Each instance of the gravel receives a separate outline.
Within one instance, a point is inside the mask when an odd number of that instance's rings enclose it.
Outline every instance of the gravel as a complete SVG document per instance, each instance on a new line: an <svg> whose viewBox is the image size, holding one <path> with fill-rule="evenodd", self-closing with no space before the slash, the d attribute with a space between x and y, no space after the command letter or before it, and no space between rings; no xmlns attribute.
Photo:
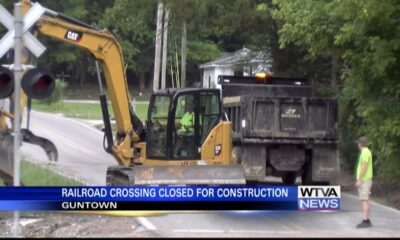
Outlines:
<svg viewBox="0 0 400 240"><path fill-rule="evenodd" d="M88 237L92 238L105 237L158 237L158 234L155 233L146 229L137 222L135 217L125 217L101 215L95 214L61 213L57 212L51 213L29 213L25 212L21 213L20 222L20 237L29 237L33 238L46 237L59 238L63 237L67 238L78 237ZM12 237L11 228L12 230L13 222L12 213L0 213L0 237Z"/></svg>

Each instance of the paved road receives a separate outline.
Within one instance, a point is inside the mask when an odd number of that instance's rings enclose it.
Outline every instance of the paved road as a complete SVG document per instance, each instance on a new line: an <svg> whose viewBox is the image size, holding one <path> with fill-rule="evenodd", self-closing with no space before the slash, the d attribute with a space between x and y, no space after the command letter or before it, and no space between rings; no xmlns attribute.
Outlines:
<svg viewBox="0 0 400 240"><path fill-rule="evenodd" d="M354 227L360 219L361 213L359 203L355 197L348 194L342 194L342 210L338 212L221 212L208 212L196 213L192 212L153 216L149 217L140 217L136 219L147 229L157 235L164 236L193 236L197 237L206 236L226 236L280 237L288 236L293 237L339 237L348 236L371 237L400 236L400 211L373 203L371 217L374 228L362 230L355 229ZM115 164L114 159L102 150L102 132L82 122L46 113L32 112L31 129L35 134L49 138L57 145L60 157L59 162L53 169L85 181L90 184L105 184L105 173L107 166ZM32 158L44 163L45 153L36 147L24 143L23 152Z"/></svg>
<svg viewBox="0 0 400 240"><path fill-rule="evenodd" d="M108 166L117 164L112 156L106 153L103 149L103 133L91 126L77 120L62 117L58 115L51 114L32 111L30 129L36 135L50 139L57 147L59 154L59 159L57 164L49 167L65 175L70 176L92 185L105 185L105 175ZM23 154L29 159L45 164L47 163L47 158L44 152L40 147L33 145L24 143L22 147ZM26 123L22 122L22 127L26 127Z"/></svg>

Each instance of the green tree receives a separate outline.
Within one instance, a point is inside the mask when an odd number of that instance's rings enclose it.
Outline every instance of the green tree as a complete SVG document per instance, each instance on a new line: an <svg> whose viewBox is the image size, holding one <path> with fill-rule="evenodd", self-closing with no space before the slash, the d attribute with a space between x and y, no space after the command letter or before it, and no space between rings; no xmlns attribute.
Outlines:
<svg viewBox="0 0 400 240"><path fill-rule="evenodd" d="M120 0L114 2L113 6L106 10L103 15L103 19L99 22L101 26L106 27L116 35L122 46L124 55L125 62L127 65L128 73L138 72L141 88L144 87L146 72L150 72L153 65L154 51L154 45L153 41L155 32L155 21L157 1L153 0L137 0L133 1L129 0Z"/></svg>
<svg viewBox="0 0 400 240"><path fill-rule="evenodd" d="M47 48L46 52L39 58L39 64L51 70L54 74L64 72L71 76L69 79L72 83L83 85L88 79L96 80L95 73L94 59L81 49L47 37L39 36L40 40ZM48 0L41 0L40 3L44 6L55 11L60 12L68 16L95 26L97 26L106 8L113 4L113 1L103 0L65 0L60 2Z"/></svg>
<svg viewBox="0 0 400 240"><path fill-rule="evenodd" d="M181 38L184 24L186 25L187 39L187 63L186 61L187 82L193 84L194 82L199 80L200 74L198 66L200 64L211 60L221 55L221 52L217 43L210 38L210 36L214 30L216 15L220 13L221 7L219 3L214 3L214 8L211 7L212 1L208 0L167 0L165 2L170 11L169 32L170 30L170 43L172 46L170 54L176 54L180 55L181 43Z"/></svg>
<svg viewBox="0 0 400 240"><path fill-rule="evenodd" d="M393 0L382 1L372 0L359 1L355 0L343 0L341 1L273 1L279 8L273 13L275 18L283 22L282 27L279 32L281 46L291 43L307 47L311 56L327 56L333 59L334 65L340 73L343 84L341 95L341 108L349 111L342 112L340 119L342 130L342 142L352 144L355 135L366 134L371 140L373 149L377 156L376 164L380 174L389 180L399 181L400 177L400 150L397 146L400 141L400 86L399 82L400 76L400 2ZM344 156L346 161L355 161L347 156ZM349 130L353 133L348 135Z"/></svg>

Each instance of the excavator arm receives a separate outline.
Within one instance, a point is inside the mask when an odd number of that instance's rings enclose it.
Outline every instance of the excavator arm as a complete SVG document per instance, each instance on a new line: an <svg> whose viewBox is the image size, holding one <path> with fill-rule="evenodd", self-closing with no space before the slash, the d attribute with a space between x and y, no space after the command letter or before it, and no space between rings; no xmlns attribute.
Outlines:
<svg viewBox="0 0 400 240"><path fill-rule="evenodd" d="M242 184L246 182L242 166L236 164L236 159L232 153L231 132L231 122L217 121L215 126L210 130L203 144L196 146L188 152L197 150L197 153L192 155L191 159L176 157L171 157L172 151L171 146L178 146L172 141L168 144L162 144L163 140L158 137L163 136L165 141L171 141L166 138L170 135L174 137L174 129L166 127L160 136L149 134L146 143L144 139L143 124L131 108L122 50L117 40L111 32L99 29L59 13L46 9L46 14L37 21L33 30L38 34L50 37L81 48L90 53L101 65L105 78L108 93L116 121L116 128L117 132L115 138L112 137L109 122L107 102L103 93L100 97L100 102L102 107L104 124L106 129L105 136L111 148L106 148L106 152L111 152L120 166L110 166L107 171L106 185L165 184L181 185L190 184ZM202 89L194 90L183 89L176 92L165 91L176 102L180 95L190 95L197 98L210 96L210 103L214 102L214 107L219 105L218 93L214 91L213 98L210 91ZM167 159L151 156L147 157L147 153L161 145L170 151ZM174 116L174 103L168 103L168 124ZM200 129L200 124L194 124L198 129L195 134L199 135ZM217 120L220 120L220 114L216 114ZM157 99L157 93L151 97ZM157 109L155 105L149 109ZM201 110L196 110L198 116ZM181 138L181 142L186 140Z"/></svg>
<svg viewBox="0 0 400 240"><path fill-rule="evenodd" d="M130 102L129 94L126 77L122 49L120 45L112 33L106 30L100 30L79 21L70 18L59 13L53 13L54 16L42 16L36 25L36 29L39 34L45 35L87 50L95 59L101 63L106 82L108 94L115 117L116 121L116 137L111 150L119 165L130 166L133 157L132 143L139 142L141 133L143 127L141 122L133 111Z"/></svg>

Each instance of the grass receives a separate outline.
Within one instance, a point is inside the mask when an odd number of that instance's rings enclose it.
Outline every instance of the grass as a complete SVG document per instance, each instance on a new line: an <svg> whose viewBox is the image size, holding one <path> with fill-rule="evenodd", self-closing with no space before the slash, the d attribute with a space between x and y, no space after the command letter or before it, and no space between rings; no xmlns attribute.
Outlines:
<svg viewBox="0 0 400 240"><path fill-rule="evenodd" d="M78 84L69 82L67 88L65 89L66 91L65 95L67 99L71 99L80 100L84 99L91 100L98 100L99 93L99 89L98 85L97 80L94 82L89 81L82 85ZM144 90L140 96L138 93L139 87L136 85L129 84L129 80L128 82L131 99L136 99L136 101L148 101L150 98L151 93L152 95L152 89L146 88ZM104 89L107 93L106 85L104 85Z"/></svg>
<svg viewBox="0 0 400 240"><path fill-rule="evenodd" d="M27 186L84 186L84 184L80 182L60 175L46 168L28 161L22 159L21 164L21 182ZM2 180L0 180L0 186L4 186Z"/></svg>
<svg viewBox="0 0 400 240"><path fill-rule="evenodd" d="M100 103L74 103L68 102L48 104L41 101L34 100L32 103L32 109L39 111L45 112L56 113L60 113L67 117L84 119L91 120L102 120L102 116ZM141 120L145 121L147 117L147 113L148 103L136 103L136 113ZM113 112L110 103L108 108L110 116L113 116Z"/></svg>

